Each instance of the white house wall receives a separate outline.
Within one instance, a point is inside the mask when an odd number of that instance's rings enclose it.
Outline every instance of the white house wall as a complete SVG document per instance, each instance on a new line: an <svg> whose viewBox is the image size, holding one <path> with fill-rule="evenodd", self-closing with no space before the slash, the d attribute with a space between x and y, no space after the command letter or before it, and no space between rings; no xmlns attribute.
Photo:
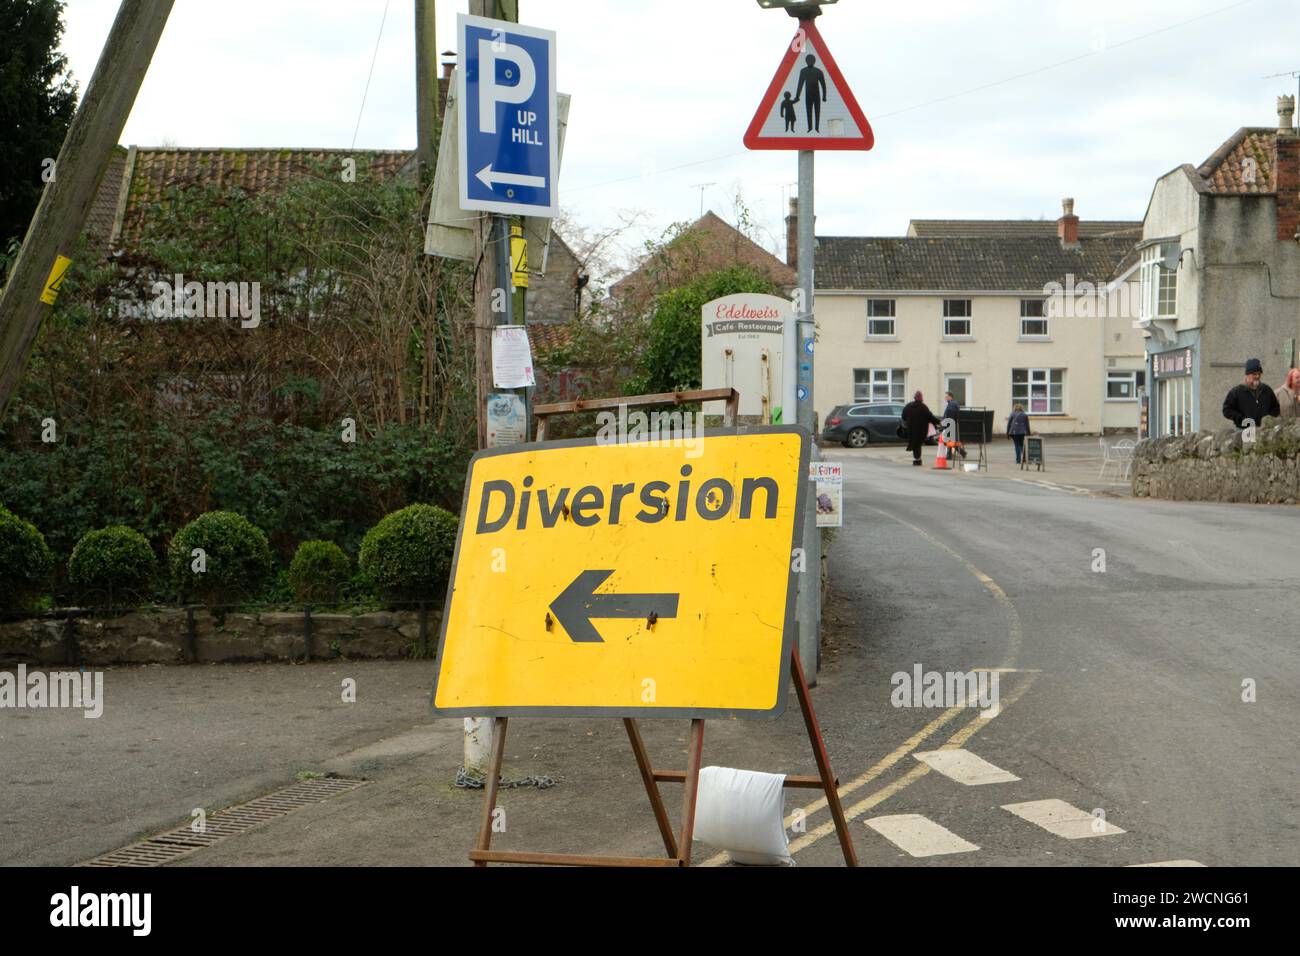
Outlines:
<svg viewBox="0 0 1300 956"><path fill-rule="evenodd" d="M1064 368L1064 415L1032 415L1032 428L1041 433L1096 433L1103 428L1135 428L1138 421L1137 403L1105 403L1106 355L1116 358L1115 369L1142 369L1143 362L1139 333L1132 329L1132 318L1098 319L1100 297L1093 295L1091 309L1077 309L1075 317L1051 317L1048 341L1020 339L1020 301L1034 294L924 293L839 293L818 291L815 308L818 329L815 404L822 417L835 405L854 402L854 369L906 368L906 401L919 388L934 411L941 411L945 374L970 374L971 405L993 408L995 429L1003 429L1011 408L1012 368ZM947 297L972 299L972 338L943 341L943 302ZM896 340L867 339L867 298L894 298ZM1077 312L1087 311L1093 315L1079 318Z"/></svg>

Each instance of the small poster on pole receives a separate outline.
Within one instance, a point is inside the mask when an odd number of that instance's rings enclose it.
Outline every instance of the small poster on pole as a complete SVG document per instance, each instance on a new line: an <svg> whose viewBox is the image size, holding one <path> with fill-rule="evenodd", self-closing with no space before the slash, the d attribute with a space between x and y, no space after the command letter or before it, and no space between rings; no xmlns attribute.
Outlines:
<svg viewBox="0 0 1300 956"><path fill-rule="evenodd" d="M511 445L523 442L526 438L526 407L522 397L513 393L495 393L488 396L486 424L486 444L489 448Z"/></svg>
<svg viewBox="0 0 1300 956"><path fill-rule="evenodd" d="M494 385L498 388L518 388L536 386L529 340L524 326L498 326L493 329L493 344L492 360Z"/></svg>
<svg viewBox="0 0 1300 956"><path fill-rule="evenodd" d="M842 463L830 462L810 462L810 478L816 482L815 495L818 527L843 527L843 486Z"/></svg>

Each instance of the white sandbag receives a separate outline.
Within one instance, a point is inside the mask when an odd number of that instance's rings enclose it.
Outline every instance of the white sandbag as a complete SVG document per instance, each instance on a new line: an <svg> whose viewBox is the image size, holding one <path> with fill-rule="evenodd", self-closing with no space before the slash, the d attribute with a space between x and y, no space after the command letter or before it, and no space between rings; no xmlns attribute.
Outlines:
<svg viewBox="0 0 1300 956"><path fill-rule="evenodd" d="M711 766L701 769L696 814L695 837L710 846L726 850L736 863L754 865L793 865L784 824L784 775Z"/></svg>

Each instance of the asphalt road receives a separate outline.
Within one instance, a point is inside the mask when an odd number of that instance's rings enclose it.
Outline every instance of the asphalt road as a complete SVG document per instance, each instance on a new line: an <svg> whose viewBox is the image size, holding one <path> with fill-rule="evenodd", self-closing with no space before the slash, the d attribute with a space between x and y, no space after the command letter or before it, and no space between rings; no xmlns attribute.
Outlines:
<svg viewBox="0 0 1300 956"><path fill-rule="evenodd" d="M1021 780L969 786L928 771L863 816L919 814L981 849L916 859L874 830L858 838L864 859L874 863L1149 863L1188 859L1209 865L1300 863L1300 663L1295 620L1300 544L1300 513L1293 508L1149 501L1072 494L1012 480L976 481L845 453L845 528L834 544L835 584L857 612L846 628L857 653L845 656L870 692L861 704L901 741L925 718L888 704L888 674L922 663L927 671L1009 666L1000 679L1003 712L974 729L964 748ZM1008 804L1060 799L1126 831L1070 840L1054 835L1002 808ZM942 746L967 716L935 732L925 747ZM1256 701L1242 701L1245 680L1254 681Z"/></svg>
<svg viewBox="0 0 1300 956"><path fill-rule="evenodd" d="M861 452L836 452L845 463L845 524L830 550L834 594L826 608L824 662L814 700L844 798L859 859L865 865L1135 865L1188 860L1211 866L1300 863L1300 662L1294 622L1300 512L1282 507L1175 503L1078 495L1039 484L911 469ZM105 714L95 721L71 711L0 712L0 864L73 863L189 818L192 807L212 809L292 782L296 772L334 770L372 783L186 857L185 864L464 864L479 813L479 796L450 785L460 761L460 722L427 717L432 662L336 663L113 670L106 675ZM505 776L550 773L557 786L502 791L510 825L493 847L565 852L655 855L663 852L618 721L520 720L510 726ZM772 721L711 721L706 730L704 763L795 773L814 770L792 694L785 714ZM893 705L895 673L998 668L999 708ZM810 808L791 838L799 865L841 865L840 851L812 791L791 791L786 809ZM641 727L657 767L683 767L686 721L646 721ZM969 784L915 756L941 750L970 753L1003 782ZM1064 804L1085 817L1060 835L1027 818ZM341 702L340 681L357 680L357 703ZM697 843L696 863L724 861L713 849ZM678 818L680 791L666 784L670 816ZM1254 681L1255 702L1242 701L1245 680Z"/></svg>

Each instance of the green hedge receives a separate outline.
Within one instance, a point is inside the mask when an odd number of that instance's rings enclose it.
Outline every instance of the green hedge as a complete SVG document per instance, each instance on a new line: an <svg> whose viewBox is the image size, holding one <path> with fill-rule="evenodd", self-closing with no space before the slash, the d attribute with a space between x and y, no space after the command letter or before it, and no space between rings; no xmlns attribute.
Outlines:
<svg viewBox="0 0 1300 956"><path fill-rule="evenodd" d="M262 420L240 420L235 410L207 412L188 422L139 423L113 420L60 423L60 445L41 444L39 429L19 428L13 419L0 423L0 487L5 505L40 527L54 553L66 556L85 532L118 523L134 528L153 541L169 541L196 512L231 511L241 514L266 533L278 557L287 565L301 540L335 540L349 555L356 555L365 532L386 514L415 500L458 510L472 439L441 435L418 425L389 425L351 445L343 443L334 424L311 428Z"/></svg>
<svg viewBox="0 0 1300 956"><path fill-rule="evenodd" d="M44 594L53 564L52 555L40 531L32 524L18 517L0 505L0 611L29 610Z"/></svg>
<svg viewBox="0 0 1300 956"><path fill-rule="evenodd" d="M121 525L115 525L88 532L78 541L69 559L68 580L77 599L91 603L106 601L109 605L135 602L147 597L156 569L156 557L147 539L137 531Z"/></svg>
<svg viewBox="0 0 1300 956"><path fill-rule="evenodd" d="M448 511L432 505L416 504L389 514L376 524L363 538L358 564L384 600L437 600L445 593L458 527L458 519Z"/></svg>
<svg viewBox="0 0 1300 956"><path fill-rule="evenodd" d="M197 599L208 603L221 604L256 595L269 586L272 569L272 556L266 535L243 516L232 512L214 511L200 516L181 529L170 542L168 554L173 581L182 600ZM194 548L201 548L205 553L205 569L201 573L194 570Z"/></svg>
<svg viewBox="0 0 1300 956"><path fill-rule="evenodd" d="M288 571L288 582L297 601L304 603L331 603L337 601L340 591L350 578L351 566L347 554L336 544L329 541L314 540L302 542L298 547Z"/></svg>

